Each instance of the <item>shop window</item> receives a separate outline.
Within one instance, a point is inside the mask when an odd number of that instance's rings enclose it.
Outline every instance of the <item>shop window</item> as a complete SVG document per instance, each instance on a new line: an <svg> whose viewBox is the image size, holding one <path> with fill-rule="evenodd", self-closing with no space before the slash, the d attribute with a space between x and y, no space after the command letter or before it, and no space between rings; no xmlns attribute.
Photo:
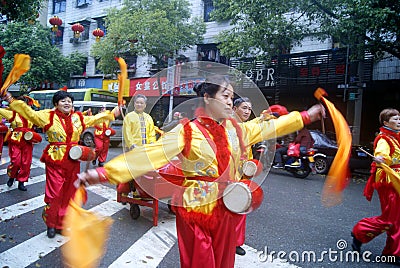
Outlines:
<svg viewBox="0 0 400 268"><path fill-rule="evenodd" d="M62 13L60 12L65 12L66 10L66 0L53 0L53 14Z"/></svg>
<svg viewBox="0 0 400 268"><path fill-rule="evenodd" d="M212 20L210 20L210 15L211 13L214 9L213 1L211 0L204 0L204 22L208 22Z"/></svg>

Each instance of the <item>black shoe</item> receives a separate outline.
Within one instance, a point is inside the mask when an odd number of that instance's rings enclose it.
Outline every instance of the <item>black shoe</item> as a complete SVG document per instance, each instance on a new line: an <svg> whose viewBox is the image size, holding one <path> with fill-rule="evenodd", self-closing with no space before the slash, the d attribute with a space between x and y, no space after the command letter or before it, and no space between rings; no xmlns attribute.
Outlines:
<svg viewBox="0 0 400 268"><path fill-rule="evenodd" d="M359 252L361 251L361 248L362 242L357 239L354 234L355 233L351 233L351 235L353 238L352 245L351 245L353 250Z"/></svg>
<svg viewBox="0 0 400 268"><path fill-rule="evenodd" d="M7 182L7 186L10 187L12 186L14 182L14 178L9 178L9 180Z"/></svg>
<svg viewBox="0 0 400 268"><path fill-rule="evenodd" d="M25 185L24 187L24 182L19 182L18 185L18 189L21 191L27 191L27 189Z"/></svg>
<svg viewBox="0 0 400 268"><path fill-rule="evenodd" d="M61 229L57 229L55 230L56 234L60 234L61 235L63 230Z"/></svg>
<svg viewBox="0 0 400 268"><path fill-rule="evenodd" d="M49 228L48 226L47 231L47 236L50 238L54 238L56 234L56 229L54 228Z"/></svg>
<svg viewBox="0 0 400 268"><path fill-rule="evenodd" d="M279 163L275 165L274 164L273 168L282 169L285 167L280 163Z"/></svg>
<svg viewBox="0 0 400 268"><path fill-rule="evenodd" d="M105 166L104 165L104 162L99 162L98 166L101 167Z"/></svg>
<svg viewBox="0 0 400 268"><path fill-rule="evenodd" d="M96 165L96 159L92 161L92 165Z"/></svg>
<svg viewBox="0 0 400 268"><path fill-rule="evenodd" d="M246 252L242 247L238 246L236 248L236 254L241 255L242 256L246 254Z"/></svg>

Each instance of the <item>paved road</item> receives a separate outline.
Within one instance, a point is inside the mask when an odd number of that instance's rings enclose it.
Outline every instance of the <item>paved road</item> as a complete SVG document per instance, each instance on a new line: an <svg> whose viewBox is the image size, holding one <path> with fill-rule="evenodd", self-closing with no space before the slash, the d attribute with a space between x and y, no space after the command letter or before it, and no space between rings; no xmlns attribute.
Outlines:
<svg viewBox="0 0 400 268"><path fill-rule="evenodd" d="M379 206L376 194L370 204L362 196L362 190L365 183L364 179L354 179L346 190L343 204L333 208L324 208L319 201L324 177L315 175L303 180L288 176L282 171L270 173L263 185L265 199L259 210L248 215L245 248L247 252L246 256L237 256L235 267L379 267L378 263L356 262L346 262L346 254L350 249L343 246L350 241L349 233L354 223L362 217L371 216L379 213ZM43 200L45 178L43 165L37 158L41 150L36 147L27 192L18 191L15 184L9 189L6 184L7 179L6 168L8 164L7 147L5 147L0 166L0 267L62 267L61 248L68 239L58 234L53 240L46 237L46 228L41 218L41 212L44 205ZM89 187L88 203L86 208L111 217L114 220L107 245L107 252L98 267L160 267L164 268L179 267L179 254L176 241L175 218L169 211L167 205L161 203L159 224L156 228L152 226L152 209L141 207L141 217L137 220L132 220L129 214L129 207L116 202L115 186L107 185ZM383 235L363 248L372 252L371 260L379 255L384 243L385 236ZM318 260L300 260L303 254L315 253ZM122 152L119 147L110 150L110 158ZM334 250L338 251L329 256L321 254L324 250L328 252ZM345 247L339 251L338 246ZM281 251L278 259L277 251ZM296 260L297 253L300 259ZM392 267L390 264L383 267Z"/></svg>

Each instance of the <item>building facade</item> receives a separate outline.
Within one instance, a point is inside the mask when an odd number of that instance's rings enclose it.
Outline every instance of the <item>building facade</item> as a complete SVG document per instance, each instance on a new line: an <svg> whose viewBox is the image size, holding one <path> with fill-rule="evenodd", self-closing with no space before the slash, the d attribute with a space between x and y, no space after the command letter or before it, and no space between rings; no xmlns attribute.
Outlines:
<svg viewBox="0 0 400 268"><path fill-rule="evenodd" d="M206 23L207 30L204 36L204 42L182 53L188 61L210 61L237 67L257 84L270 104L278 103L287 106L289 110L304 109L317 101L313 98L313 93L317 87L325 88L330 97L338 108L345 116L352 130L354 143L366 143L373 140L373 134L379 125L377 118L380 110L388 106L396 108L400 100L400 60L393 57L387 57L375 62L371 55L366 55L363 61L351 61L349 55L351 51L340 47L329 39L322 42L309 38L304 40L301 45L291 49L290 54L279 55L271 65L267 67L264 63L249 59L240 61L224 57L218 49L215 37L220 31L230 27L228 23L223 24L210 21L210 13L213 9L212 0L190 0L192 16L202 17ZM59 47L63 54L67 55L75 51L86 54L88 59L85 71L81 74L72 76L68 86L72 88L87 87L94 87L114 90L118 89L118 81L106 78L95 69L96 61L89 55L91 46L95 43L96 37L92 35L93 30L99 28L106 32L104 21L108 8L114 7L119 8L123 5L123 0L49 0L47 8L47 21L54 16L60 17L63 22L54 34L53 43ZM127 60L130 83L124 91L125 98L129 98L139 92L160 103L155 112L162 121L168 113L168 100L159 97L163 90L152 88L152 82L146 81L151 75L153 61L152 57L133 57ZM188 98L192 93L189 88L184 95L177 91L174 104L178 104ZM75 23L80 23L85 30L77 36L71 29ZM324 126L319 125L311 126L314 128L334 130L328 119ZM181 84L193 86L193 81L180 81Z"/></svg>

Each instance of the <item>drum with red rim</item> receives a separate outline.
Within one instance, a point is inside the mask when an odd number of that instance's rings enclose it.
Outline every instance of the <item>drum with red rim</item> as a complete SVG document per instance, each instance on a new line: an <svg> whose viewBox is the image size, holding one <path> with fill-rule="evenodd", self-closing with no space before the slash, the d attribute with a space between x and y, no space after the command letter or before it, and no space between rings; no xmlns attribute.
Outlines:
<svg viewBox="0 0 400 268"><path fill-rule="evenodd" d="M251 177L259 175L262 171L263 170L263 166L261 162L255 159L251 159L244 162L242 165L243 174L248 177Z"/></svg>
<svg viewBox="0 0 400 268"><path fill-rule="evenodd" d="M70 158L74 160L85 161L92 161L96 158L96 154L94 149L89 147L79 145L75 145L77 146L74 146L70 149L69 154Z"/></svg>
<svg viewBox="0 0 400 268"><path fill-rule="evenodd" d="M261 187L255 182L250 180L244 179L239 182L235 182L228 185L225 189L223 193L223 202L228 210L235 213L240 214L246 214L251 212L256 209L261 205L263 198L263 191Z"/></svg>
<svg viewBox="0 0 400 268"><path fill-rule="evenodd" d="M24 133L24 136L23 136L26 141L33 143L40 143L42 140L42 136L40 134L33 131L28 131Z"/></svg>
<svg viewBox="0 0 400 268"><path fill-rule="evenodd" d="M108 136L112 136L116 134L116 131L114 129L110 128L109 128L105 130L105 135Z"/></svg>

